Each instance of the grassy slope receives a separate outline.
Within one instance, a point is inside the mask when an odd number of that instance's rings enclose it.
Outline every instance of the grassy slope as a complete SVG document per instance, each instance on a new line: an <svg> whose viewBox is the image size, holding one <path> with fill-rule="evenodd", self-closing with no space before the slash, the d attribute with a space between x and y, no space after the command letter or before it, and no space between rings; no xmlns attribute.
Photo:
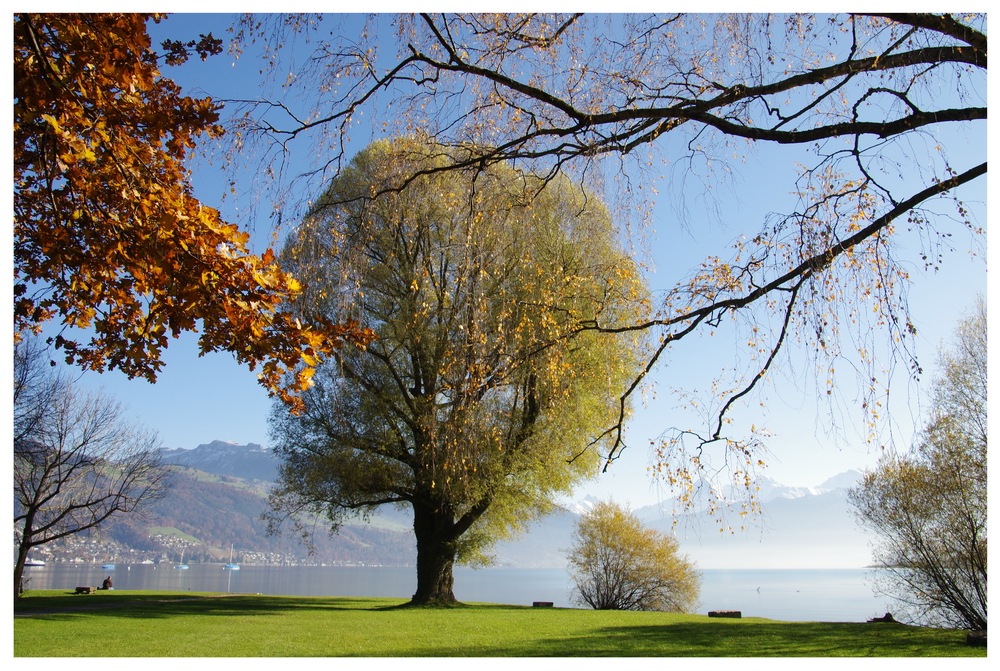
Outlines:
<svg viewBox="0 0 1000 671"><path fill-rule="evenodd" d="M695 615L555 609L479 604L448 608L398 608L399 600L384 599L241 596L194 600L191 593L125 592L68 598L62 591L36 592L15 607L15 611L128 602L127 606L14 618L14 656L253 657L279 656L446 657L479 656L737 656L985 656L985 649L964 646L964 632L879 624L835 623L787 623L755 618L731 620Z"/></svg>

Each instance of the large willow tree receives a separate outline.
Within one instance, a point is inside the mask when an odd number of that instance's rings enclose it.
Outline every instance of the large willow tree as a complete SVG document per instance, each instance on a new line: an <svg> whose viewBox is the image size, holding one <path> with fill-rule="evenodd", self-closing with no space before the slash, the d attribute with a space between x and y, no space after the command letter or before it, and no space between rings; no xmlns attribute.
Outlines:
<svg viewBox="0 0 1000 671"><path fill-rule="evenodd" d="M417 548L417 587L412 603L453 602L453 563L484 560L487 546L551 507L554 496L594 473L613 440L601 430L617 421L620 388L636 375L643 356L642 341L632 335L613 338L585 327L599 324L612 327L634 322L647 307L645 288L636 266L620 246L608 212L593 196L562 178L538 192L542 180L501 165L435 172L435 168L453 163L461 151L413 140L379 141L360 153L327 189L286 245L281 262L305 280L306 288L296 304L303 318L355 319L378 336L366 350L343 349L317 371L298 417L278 407L272 420L278 451L284 459L281 484L273 499L277 512L324 514L335 526L344 516L392 503L411 507ZM426 172L401 191L370 197L418 170Z"/></svg>

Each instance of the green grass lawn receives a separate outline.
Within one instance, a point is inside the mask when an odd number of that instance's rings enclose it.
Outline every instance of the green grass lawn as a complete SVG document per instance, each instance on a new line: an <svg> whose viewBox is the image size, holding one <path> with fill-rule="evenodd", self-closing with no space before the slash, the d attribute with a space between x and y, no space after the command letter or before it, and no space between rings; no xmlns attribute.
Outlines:
<svg viewBox="0 0 1000 671"><path fill-rule="evenodd" d="M205 594L119 591L85 596L66 596L66 591L35 591L14 606L15 613L69 607L126 604L121 606L14 618L14 655L19 657L86 656L176 657L183 656L214 657L336 657L655 656L690 657L915 656L986 656L986 649L965 646L965 632L883 624L851 623L790 623L757 618L727 619L661 613L551 609L485 604L468 604L450 608L400 608L401 600L366 598L247 596L196 598Z"/></svg>

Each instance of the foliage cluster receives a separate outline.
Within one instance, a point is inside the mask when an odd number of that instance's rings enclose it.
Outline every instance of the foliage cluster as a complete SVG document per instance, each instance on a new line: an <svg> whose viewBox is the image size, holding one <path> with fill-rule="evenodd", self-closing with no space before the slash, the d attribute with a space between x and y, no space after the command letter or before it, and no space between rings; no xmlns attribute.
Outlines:
<svg viewBox="0 0 1000 671"><path fill-rule="evenodd" d="M597 610L651 610L681 613L690 612L697 606L700 587L700 576L694 564L679 552L679 543L675 538L644 526L638 518L617 504L610 502L600 502L580 520L574 534L574 544L567 557L578 601Z"/></svg>
<svg viewBox="0 0 1000 671"><path fill-rule="evenodd" d="M985 305L981 297L975 313L958 325L952 348L941 353L940 364L942 374L933 387L931 419L914 449L903 454L887 453L850 496L860 523L876 535L875 560L887 569L882 591L906 604L909 618L922 623L986 630L987 622L988 487L987 482L988 413L987 408L987 322Z"/></svg>
<svg viewBox="0 0 1000 671"><path fill-rule="evenodd" d="M303 360L350 340L363 345L367 337L348 324L301 323L280 309L280 303L299 292L300 283L279 268L270 249L258 257L248 250L249 235L221 219L217 211L194 198L185 161L199 136L220 137L217 102L183 96L178 86L160 74L158 62L182 63L190 50L204 58L222 49L211 34L196 42L170 41L161 57L152 50L145 23L163 16L143 14L14 14L14 335L40 330L47 321L58 320L61 327L52 340L70 362L92 370L116 369L154 382L170 337L201 329L200 351L228 351L251 368L264 361L260 380L272 392L290 401L306 382L302 376L282 377Z"/></svg>
<svg viewBox="0 0 1000 671"><path fill-rule="evenodd" d="M631 333L613 339L584 325L617 325L638 319L646 308L645 288L636 266L618 244L608 212L593 195L563 179L539 191L541 179L504 166L424 174L399 193L372 194L412 172L448 165L456 151L412 138L375 143L360 153L329 187L283 252L282 262L309 283L295 305L338 322L349 316L378 336L366 350L344 349L315 375L300 417L277 411L274 424L278 450L284 458L283 484L274 501L289 511L305 506L338 522L345 514L389 503L413 507L419 577L425 561L444 562L427 581L442 581L442 599L449 600L452 559L480 562L482 549L551 507L554 495L595 472L608 437L600 429L613 424L620 411L614 391L632 377L641 358L642 338ZM418 594L426 580L418 577Z"/></svg>

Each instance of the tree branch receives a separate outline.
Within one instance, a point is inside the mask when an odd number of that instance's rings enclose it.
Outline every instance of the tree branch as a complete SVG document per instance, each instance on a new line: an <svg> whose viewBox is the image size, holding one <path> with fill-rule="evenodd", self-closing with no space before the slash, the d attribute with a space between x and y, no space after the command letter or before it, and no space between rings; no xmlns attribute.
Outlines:
<svg viewBox="0 0 1000 671"><path fill-rule="evenodd" d="M647 321L640 324L622 327L602 327L596 323L582 324L577 331L592 330L608 333L619 333L685 324L683 330L665 335L645 367L620 398L619 422L602 432L600 438L614 433L615 439L605 464L605 469L626 447L623 436L626 417L627 400L654 366L668 345L686 336L711 315L739 310L778 290L796 292L805 279L830 265L837 257L877 234L894 221L927 200L971 181L985 174L988 168L985 162L959 175L930 186L897 205L869 225L848 238L805 260L779 277L743 296L714 302L708 305L682 313L669 319ZM786 286L795 281L795 287Z"/></svg>

